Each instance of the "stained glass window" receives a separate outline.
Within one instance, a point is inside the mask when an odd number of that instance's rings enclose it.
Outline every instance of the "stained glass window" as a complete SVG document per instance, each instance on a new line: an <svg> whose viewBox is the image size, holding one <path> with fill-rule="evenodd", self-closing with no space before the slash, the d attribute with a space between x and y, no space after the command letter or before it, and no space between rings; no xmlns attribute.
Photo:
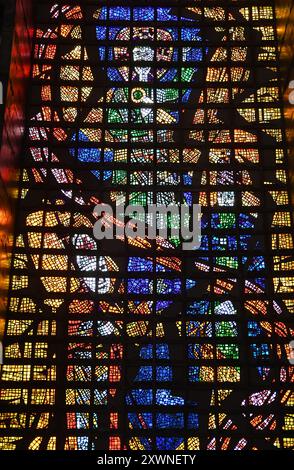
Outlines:
<svg viewBox="0 0 294 470"><path fill-rule="evenodd" d="M293 368L286 359L293 330L293 236L286 153L279 84L274 9L271 0L228 3L192 0L185 2L150 2L144 6L131 2L85 2L43 2L38 7L26 134L19 185L20 189L1 377L0 443L3 449L62 450L249 450L293 447L293 390ZM99 202L109 203L202 205L202 235L200 248L192 252L182 252L177 238L97 240L93 237L94 207Z"/></svg>

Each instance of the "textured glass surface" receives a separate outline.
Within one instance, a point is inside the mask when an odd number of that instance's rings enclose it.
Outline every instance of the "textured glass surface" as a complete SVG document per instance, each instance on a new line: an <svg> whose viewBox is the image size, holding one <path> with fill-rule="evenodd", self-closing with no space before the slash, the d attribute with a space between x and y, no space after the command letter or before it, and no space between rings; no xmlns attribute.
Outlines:
<svg viewBox="0 0 294 470"><path fill-rule="evenodd" d="M20 192L1 381L0 441L3 449L67 450L120 449L142 450L255 449L288 448L293 447L293 390L293 367L286 361L293 330L293 229L289 197L286 154L277 66L277 49L272 2L233 2L225 6L216 2L191 0L172 4L148 2L148 6L84 2L73 4L46 2L39 6L29 98L28 118L20 181ZM98 241L93 237L94 207L100 201L110 204L202 204L202 246L194 252L182 252L177 238Z"/></svg>

